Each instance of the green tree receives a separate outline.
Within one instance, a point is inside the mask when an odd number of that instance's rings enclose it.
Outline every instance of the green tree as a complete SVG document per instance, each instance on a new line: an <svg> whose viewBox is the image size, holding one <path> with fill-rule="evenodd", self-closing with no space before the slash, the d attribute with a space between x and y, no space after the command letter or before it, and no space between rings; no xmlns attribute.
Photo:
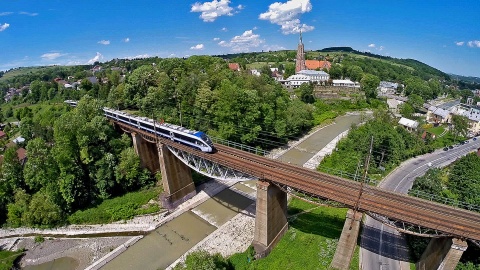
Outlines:
<svg viewBox="0 0 480 270"><path fill-rule="evenodd" d="M458 135L465 137L467 135L468 127L469 127L468 120L469 119L464 116L458 115L453 115L452 118L453 129L455 137L455 140Z"/></svg>
<svg viewBox="0 0 480 270"><path fill-rule="evenodd" d="M34 194L31 199L27 212L23 216L24 223L30 226L48 227L52 227L60 224L63 220L63 213L60 207L56 204L54 202L53 198L41 191Z"/></svg>
<svg viewBox="0 0 480 270"><path fill-rule="evenodd" d="M3 162L1 166L1 181L5 182L7 194L13 194L13 190L24 188L23 169L21 164L18 158L17 151L16 153L17 148L11 147L5 151L4 156Z"/></svg>
<svg viewBox="0 0 480 270"><path fill-rule="evenodd" d="M25 190L21 189L17 189L14 194L14 202L9 204L8 205L8 217L7 222L9 226L14 227L19 227L23 225L26 225L24 220L24 216L28 209L30 203L31 197Z"/></svg>
<svg viewBox="0 0 480 270"><path fill-rule="evenodd" d="M135 152L133 148L127 148L121 152L118 165L115 170L116 180L120 185L122 187L126 190L132 190L139 185L138 180L142 176L143 171L140 165L140 160L138 156Z"/></svg>
<svg viewBox="0 0 480 270"><path fill-rule="evenodd" d="M28 142L26 148L28 155L28 159L25 165L24 169L24 173L25 181L27 185L32 191L36 192L50 184L56 184L57 179L59 175L59 170L57 165L55 161L50 152L50 148L42 138L36 138Z"/></svg>
<svg viewBox="0 0 480 270"><path fill-rule="evenodd" d="M313 91L314 89L313 84L307 83L305 83L301 85L300 86L296 91L297 93L298 91L300 100L301 100L306 103L311 104L315 102L314 96L313 95Z"/></svg>
<svg viewBox="0 0 480 270"><path fill-rule="evenodd" d="M376 98L377 94L377 87L379 86L380 80L377 76L370 74L365 74L361 80L360 82L362 90L364 91L367 98L368 99L372 99Z"/></svg>
<svg viewBox="0 0 480 270"><path fill-rule="evenodd" d="M422 108L423 108L424 100L420 95L415 94L411 94L408 98L408 102L414 109L418 111L419 110Z"/></svg>
<svg viewBox="0 0 480 270"><path fill-rule="evenodd" d="M186 260L185 258L185 263L179 265L174 269L178 270L182 269L189 270L219 270L223 269L225 270L234 269L232 264L222 257L219 253L211 255L206 251L196 251L187 255Z"/></svg>
<svg viewBox="0 0 480 270"><path fill-rule="evenodd" d="M464 202L471 204L478 205L480 204L480 197L477 195L480 194L480 157L477 156L476 153L471 153L457 161L454 165L450 173L448 183L448 187L453 193L458 195L458 200Z"/></svg>
<svg viewBox="0 0 480 270"><path fill-rule="evenodd" d="M399 106L399 111L402 116L407 118L411 118L412 116L415 112L414 108L408 103L404 103L400 105Z"/></svg>

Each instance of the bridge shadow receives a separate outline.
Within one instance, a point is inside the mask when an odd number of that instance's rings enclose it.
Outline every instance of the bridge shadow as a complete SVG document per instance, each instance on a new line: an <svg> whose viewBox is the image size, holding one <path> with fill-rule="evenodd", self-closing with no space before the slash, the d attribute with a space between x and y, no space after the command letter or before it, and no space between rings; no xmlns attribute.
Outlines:
<svg viewBox="0 0 480 270"><path fill-rule="evenodd" d="M204 187L210 183L215 180L210 180L196 186L197 193L201 191L205 192L211 199L227 209L236 213L236 214L241 213L251 217L255 217L255 207L251 208L250 205L255 202L255 201L234 191L232 191L230 185L225 184L221 182L217 182L216 188L213 189Z"/></svg>
<svg viewBox="0 0 480 270"><path fill-rule="evenodd" d="M318 213L314 212L307 212L296 215L294 215L301 212L304 210L294 207L289 207L288 211L289 215L289 227L294 228L305 233L319 235L327 238L338 239L341 234L344 222L344 218L338 217L340 216L331 215L326 212L322 212Z"/></svg>
<svg viewBox="0 0 480 270"><path fill-rule="evenodd" d="M396 260L405 261L409 261L410 257L409 249L407 243L405 235L401 234L399 235L392 233L373 227L364 224L360 240L360 246L365 249L373 253L389 258Z"/></svg>

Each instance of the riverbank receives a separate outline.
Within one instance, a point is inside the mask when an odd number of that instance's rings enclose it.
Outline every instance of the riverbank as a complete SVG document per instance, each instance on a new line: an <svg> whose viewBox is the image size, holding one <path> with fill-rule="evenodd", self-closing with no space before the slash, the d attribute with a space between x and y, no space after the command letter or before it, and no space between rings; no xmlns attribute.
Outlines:
<svg viewBox="0 0 480 270"><path fill-rule="evenodd" d="M131 239L133 236L122 236L122 234L143 235L155 229L183 213L192 209L223 190L230 187L237 182L231 181L226 181L212 180L202 184L197 189L197 195L180 205L174 212L170 213L164 212L152 215L138 216L130 220L117 222L110 224L88 225L73 225L51 229L38 229L26 228L4 229L0 229L0 248L7 250L18 250L22 248L26 250L25 254L19 262L22 267L36 265L66 257L72 258L78 264L74 269L84 269L96 261L103 259L103 260L112 259L111 257L105 257L108 253ZM45 241L41 243L35 243L35 236L40 236L44 237ZM113 236L116 234L120 236Z"/></svg>

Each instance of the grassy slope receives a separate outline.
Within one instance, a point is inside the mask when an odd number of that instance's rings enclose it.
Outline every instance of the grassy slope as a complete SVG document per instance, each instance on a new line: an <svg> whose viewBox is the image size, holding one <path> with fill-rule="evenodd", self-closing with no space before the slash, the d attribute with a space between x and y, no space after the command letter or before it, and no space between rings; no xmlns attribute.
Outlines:
<svg viewBox="0 0 480 270"><path fill-rule="evenodd" d="M0 251L0 270L7 270L12 269L14 261L20 256L23 254L23 251L18 251L14 252L8 251Z"/></svg>
<svg viewBox="0 0 480 270"><path fill-rule="evenodd" d="M236 269L297 269L301 270L306 269L327 269L331 262L343 227L347 210L342 208L320 207L298 200L293 199L289 206L289 229L274 249L266 258L248 262L248 252L240 253L233 255L230 259ZM358 269L358 248L353 259L350 269Z"/></svg>

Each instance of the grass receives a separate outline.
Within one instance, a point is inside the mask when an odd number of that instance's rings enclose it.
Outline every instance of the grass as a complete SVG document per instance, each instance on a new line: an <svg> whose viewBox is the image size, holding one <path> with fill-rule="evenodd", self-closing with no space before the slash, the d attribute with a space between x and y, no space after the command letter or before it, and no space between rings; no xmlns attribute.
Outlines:
<svg viewBox="0 0 480 270"><path fill-rule="evenodd" d="M94 207L84 210L79 210L68 217L69 224L104 224L116 221L130 219L137 215L148 214L158 212L161 208L156 204L147 204L151 199L155 199L159 196L161 189L157 187L129 193L122 196L105 200L100 204Z"/></svg>
<svg viewBox="0 0 480 270"><path fill-rule="evenodd" d="M10 251L6 251L0 250L0 270L6 270L13 269L14 263L17 258L23 254L23 250L19 251L12 252Z"/></svg>
<svg viewBox="0 0 480 270"><path fill-rule="evenodd" d="M289 229L269 255L265 258L253 261L248 259L251 257L250 250L233 255L229 259L236 269L287 269L292 270L297 269L301 270L306 269L328 269L333 257L344 223L347 209L341 208L321 207L296 199L294 199L290 202L288 212L290 216L289 221ZM358 269L358 251L356 251L350 269Z"/></svg>
<svg viewBox="0 0 480 270"><path fill-rule="evenodd" d="M437 136L441 135L444 131L446 129L442 126L437 126L439 127L435 127L425 130L436 135Z"/></svg>

